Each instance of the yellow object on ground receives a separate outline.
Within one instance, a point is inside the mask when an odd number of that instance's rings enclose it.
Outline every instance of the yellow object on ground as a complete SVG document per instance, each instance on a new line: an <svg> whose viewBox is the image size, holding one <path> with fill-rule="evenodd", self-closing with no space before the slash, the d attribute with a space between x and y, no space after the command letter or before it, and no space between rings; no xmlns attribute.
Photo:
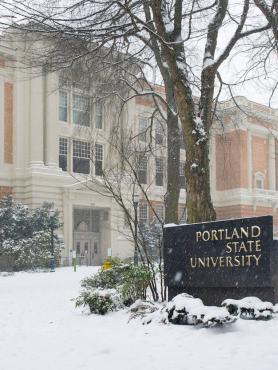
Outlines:
<svg viewBox="0 0 278 370"><path fill-rule="evenodd" d="M112 268L112 265L110 261L104 261L102 265L102 270L107 270Z"/></svg>

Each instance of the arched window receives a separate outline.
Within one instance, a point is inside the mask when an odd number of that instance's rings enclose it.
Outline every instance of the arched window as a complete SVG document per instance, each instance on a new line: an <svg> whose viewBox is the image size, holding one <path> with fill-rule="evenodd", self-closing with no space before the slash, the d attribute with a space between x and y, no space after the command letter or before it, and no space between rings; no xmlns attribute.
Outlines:
<svg viewBox="0 0 278 370"><path fill-rule="evenodd" d="M260 172L256 172L255 177L255 188L258 189L263 189L264 187L264 178L265 178L264 174Z"/></svg>
<svg viewBox="0 0 278 370"><path fill-rule="evenodd" d="M88 225L85 221L81 221L77 227L77 231L80 232L88 232Z"/></svg>

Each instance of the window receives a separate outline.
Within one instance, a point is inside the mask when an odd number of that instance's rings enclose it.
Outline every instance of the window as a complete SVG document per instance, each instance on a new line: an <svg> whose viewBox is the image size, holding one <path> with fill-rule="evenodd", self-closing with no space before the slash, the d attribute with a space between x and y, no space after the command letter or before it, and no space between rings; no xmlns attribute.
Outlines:
<svg viewBox="0 0 278 370"><path fill-rule="evenodd" d="M95 108L95 128L102 129L102 104L100 103L96 103Z"/></svg>
<svg viewBox="0 0 278 370"><path fill-rule="evenodd" d="M185 223L186 221L186 209L184 205L179 205L178 208L178 219L179 223Z"/></svg>
<svg viewBox="0 0 278 370"><path fill-rule="evenodd" d="M99 144L95 144L95 175L98 176L102 176L103 174L103 145Z"/></svg>
<svg viewBox="0 0 278 370"><path fill-rule="evenodd" d="M148 222L148 205L145 203L139 203L139 224L142 225L146 225Z"/></svg>
<svg viewBox="0 0 278 370"><path fill-rule="evenodd" d="M263 189L264 187L264 174L260 172L257 172L255 175L255 188L258 189Z"/></svg>
<svg viewBox="0 0 278 370"><path fill-rule="evenodd" d="M90 172L90 144L86 142L81 141L73 140L73 172L80 173L89 174Z"/></svg>
<svg viewBox="0 0 278 370"><path fill-rule="evenodd" d="M148 119L146 118L139 118L139 140L142 142L146 142L146 137L147 139L146 133L148 126Z"/></svg>
<svg viewBox="0 0 278 370"><path fill-rule="evenodd" d="M164 141L164 132L162 124L157 120L154 121L156 122L155 129L155 143L158 145L163 145Z"/></svg>
<svg viewBox="0 0 278 370"><path fill-rule="evenodd" d="M89 110L89 99L88 97L80 96L82 95L73 94L73 123L76 124L84 126L89 126L89 115L90 117Z"/></svg>
<svg viewBox="0 0 278 370"><path fill-rule="evenodd" d="M184 161L180 161L179 166L179 177L180 187L181 189L185 189L185 177L184 170L185 172L184 166L185 168L185 163Z"/></svg>
<svg viewBox="0 0 278 370"><path fill-rule="evenodd" d="M67 171L67 166L68 148L68 140L69 139L60 137L59 140L59 166L63 171Z"/></svg>
<svg viewBox="0 0 278 370"><path fill-rule="evenodd" d="M147 184L147 159L146 155L142 154L139 154L138 157L138 165L137 163L138 168L137 175L140 183L143 184Z"/></svg>
<svg viewBox="0 0 278 370"><path fill-rule="evenodd" d="M67 117L68 103L67 92L63 91L59 91L59 120L65 122L67 122Z"/></svg>
<svg viewBox="0 0 278 370"><path fill-rule="evenodd" d="M164 204L162 203L158 204L155 207L155 211L157 216L160 221L163 221L164 219Z"/></svg>
<svg viewBox="0 0 278 370"><path fill-rule="evenodd" d="M157 158L159 157L155 158L156 169L156 173L155 184L158 186L163 186L164 168L164 162L163 158Z"/></svg>

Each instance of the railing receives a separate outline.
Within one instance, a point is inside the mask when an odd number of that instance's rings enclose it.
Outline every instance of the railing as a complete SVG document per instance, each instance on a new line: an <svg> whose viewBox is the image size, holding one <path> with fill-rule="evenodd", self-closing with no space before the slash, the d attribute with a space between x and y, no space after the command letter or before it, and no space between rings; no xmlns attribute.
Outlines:
<svg viewBox="0 0 278 370"><path fill-rule="evenodd" d="M71 266L73 265L73 261L72 257L60 257L58 263L57 262L57 267L64 267ZM89 265L89 261L88 257L84 256L77 256L76 259L76 264L80 266L87 266Z"/></svg>

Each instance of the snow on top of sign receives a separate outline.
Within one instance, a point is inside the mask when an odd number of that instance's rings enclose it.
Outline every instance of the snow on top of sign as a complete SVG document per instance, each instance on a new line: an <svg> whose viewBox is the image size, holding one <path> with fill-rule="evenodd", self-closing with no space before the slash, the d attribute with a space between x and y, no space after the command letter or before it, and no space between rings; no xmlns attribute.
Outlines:
<svg viewBox="0 0 278 370"><path fill-rule="evenodd" d="M177 226L180 226L174 223L167 223L169 224L165 224L164 227L165 228Z"/></svg>
<svg viewBox="0 0 278 370"><path fill-rule="evenodd" d="M215 223L220 222L224 222L240 220L251 219L255 219L269 217L273 217L270 215L267 215L263 216L247 217L235 218L225 219L221 220L207 221L192 223L184 223L180 224L170 223L164 225L164 228L172 227L187 226L199 224ZM277 238L278 240L278 237Z"/></svg>

